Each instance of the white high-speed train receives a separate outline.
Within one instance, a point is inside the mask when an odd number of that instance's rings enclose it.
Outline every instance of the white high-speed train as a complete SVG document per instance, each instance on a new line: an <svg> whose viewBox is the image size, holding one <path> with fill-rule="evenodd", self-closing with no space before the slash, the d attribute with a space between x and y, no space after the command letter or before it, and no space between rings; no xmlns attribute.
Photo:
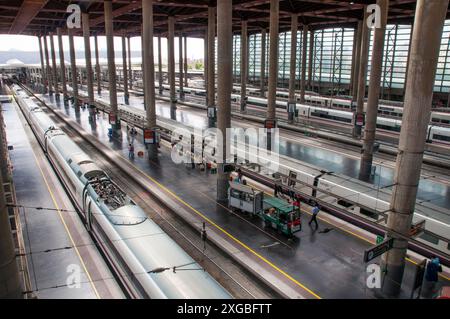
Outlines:
<svg viewBox="0 0 450 319"><path fill-rule="evenodd" d="M145 212L95 164L93 160L74 143L18 85L12 85L12 91L35 134L64 183L68 191L79 209L88 229L104 252L129 296L136 298L177 298L181 299L200 298L231 298L230 294L204 270L154 222L146 216ZM181 271L184 269L195 269L188 271Z"/></svg>
<svg viewBox="0 0 450 319"><path fill-rule="evenodd" d="M336 111L342 111L349 114L344 118L353 117L353 112L348 111L352 109L351 100L347 99L326 97L312 94L310 91L309 94L305 94L305 102L311 106L315 106L325 108L331 112ZM378 114L383 115L388 119L393 118L397 118L401 119L403 115L403 107L384 104L380 104L378 108ZM440 112L431 112L430 123L438 125L450 126L450 113ZM264 107L267 107L267 101L263 98L259 98L259 90L254 88L247 89L248 97L248 103ZM186 95L206 96L206 92L204 89L196 88L182 88ZM240 96L236 94L240 93L240 87L236 86L233 86L233 101L240 104ZM275 95L279 98L288 99L288 92L284 91L277 91ZM276 107L285 109L287 105L286 100L276 100ZM170 90L170 86L166 84L163 84L163 90ZM300 95L296 93L296 99L299 104L300 101ZM367 104L365 101L364 106L364 110L366 110ZM176 87L176 92L179 92L179 87Z"/></svg>

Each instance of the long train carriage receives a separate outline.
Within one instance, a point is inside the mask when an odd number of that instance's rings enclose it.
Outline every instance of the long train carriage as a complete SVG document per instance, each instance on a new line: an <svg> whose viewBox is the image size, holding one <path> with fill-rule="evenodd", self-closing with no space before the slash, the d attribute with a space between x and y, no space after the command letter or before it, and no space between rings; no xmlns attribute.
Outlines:
<svg viewBox="0 0 450 319"><path fill-rule="evenodd" d="M123 285L131 297L159 298L231 298L230 294L207 273L156 224L146 216L145 212L96 165L64 132L57 128L48 116L17 86L13 86L16 99L37 137L81 212L88 229L93 235L116 271ZM176 271L176 267L197 269L199 271ZM175 271L157 271L162 267L175 267Z"/></svg>

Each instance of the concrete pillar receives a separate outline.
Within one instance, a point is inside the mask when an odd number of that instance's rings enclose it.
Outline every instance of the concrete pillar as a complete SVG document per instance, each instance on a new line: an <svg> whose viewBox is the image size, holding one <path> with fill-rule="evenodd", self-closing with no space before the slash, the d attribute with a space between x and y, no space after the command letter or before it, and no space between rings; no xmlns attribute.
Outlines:
<svg viewBox="0 0 450 319"><path fill-rule="evenodd" d="M269 45L269 69L268 92L268 98L267 119L274 120L276 116L276 91L278 75L278 41L279 33L278 35L279 25L279 0L270 0L270 31L269 38L270 36Z"/></svg>
<svg viewBox="0 0 450 319"><path fill-rule="evenodd" d="M66 74L63 45L62 38L61 28L57 28L58 42L59 52L60 64L60 68L62 84L63 94L64 104L68 103L67 102L66 100L67 98L67 91Z"/></svg>
<svg viewBox="0 0 450 319"><path fill-rule="evenodd" d="M309 52L309 56L308 75L308 86L310 90L313 90L313 74L314 46L314 32L312 29L310 32L310 36L309 43L310 41Z"/></svg>
<svg viewBox="0 0 450 319"><path fill-rule="evenodd" d="M144 79L144 103L146 111L146 129L155 129L156 127L155 93L154 80L154 65L153 42L153 0L142 0L143 31L143 46L142 51ZM157 159L157 144L147 144L148 149L149 159Z"/></svg>
<svg viewBox="0 0 450 319"><path fill-rule="evenodd" d="M187 36L182 37L184 38L184 86L187 87L188 87L188 67L187 50Z"/></svg>
<svg viewBox="0 0 450 319"><path fill-rule="evenodd" d="M49 34L51 51L52 67L52 76L55 94L55 96L58 100L59 96L59 90L57 73L56 62L56 56L55 52L54 39L53 40L54 34L52 33Z"/></svg>
<svg viewBox="0 0 450 319"><path fill-rule="evenodd" d="M367 6L364 6L364 18L362 23L361 36L361 46L359 51L360 55L359 60L358 75L357 86L355 85L357 90L356 107L356 113L354 117L354 136L359 137L361 136L362 126L357 123L359 121L364 122L364 102L366 91L366 87L368 63L369 50L370 38L370 30L367 25L367 21L369 14L367 11Z"/></svg>
<svg viewBox="0 0 450 319"><path fill-rule="evenodd" d="M300 87L300 103L305 103L305 98L306 78L307 58L307 51L308 31L308 25L303 25L302 46L302 69Z"/></svg>
<svg viewBox="0 0 450 319"><path fill-rule="evenodd" d="M129 86L129 90L132 90L133 84L133 76L131 60L131 45L130 36L127 37L128 51L128 76Z"/></svg>
<svg viewBox="0 0 450 319"><path fill-rule="evenodd" d="M126 37L122 36L122 63L124 92L124 101L128 106L129 102L128 79L127 60L126 41Z"/></svg>
<svg viewBox="0 0 450 319"><path fill-rule="evenodd" d="M163 93L163 81L162 64L162 54L161 41L161 37L162 36L158 35L158 70L159 88L159 94L162 95Z"/></svg>
<svg viewBox="0 0 450 319"><path fill-rule="evenodd" d="M296 73L296 66L297 44L297 38L298 20L298 16L295 14L291 14L291 36L290 59L290 67L289 86L288 103L291 104L293 103L295 105L296 101L295 93ZM294 113L288 109L288 122L292 122L294 118ZM294 108L295 111L295 106Z"/></svg>
<svg viewBox="0 0 450 319"><path fill-rule="evenodd" d="M104 1L105 24L105 28L107 47L108 73L109 86L110 106L110 116L113 116L115 121L112 125L113 133L116 135L121 135L119 114L118 109L117 101L116 80L116 72L114 48L114 42L112 7L112 2L113 1L109 0Z"/></svg>
<svg viewBox="0 0 450 319"><path fill-rule="evenodd" d="M101 95L101 71L99 61L98 39L98 37L96 34L94 38L95 42L95 54L96 64L95 68L97 84L97 91L98 95Z"/></svg>
<svg viewBox="0 0 450 319"><path fill-rule="evenodd" d="M229 173L225 172L226 155L229 149L229 145L226 132L231 126L231 98L233 79L232 69L233 61L233 46L232 23L232 1L226 0L217 0L217 25L218 47L218 94L217 104L218 108L217 126L218 130L222 132L223 137L222 152L221 156L218 160L217 200L224 203L227 199L229 177Z"/></svg>
<svg viewBox="0 0 450 319"><path fill-rule="evenodd" d="M382 257L382 266L384 276L382 290L388 295L399 295L405 264L408 241L397 237L396 232L408 237L414 211L418 186L420 178L423 156L431 108L434 83L443 27L449 2L448 0L418 0L416 6L414 28L409 66L403 117L399 143L399 150L396 163L396 169L387 227L393 231L386 235L394 239L393 248Z"/></svg>
<svg viewBox="0 0 450 319"><path fill-rule="evenodd" d="M207 50L207 107L216 107L215 96L215 44L216 28L216 24L215 7L210 6L208 9L208 17ZM215 126L215 119L209 118L209 127Z"/></svg>
<svg viewBox="0 0 450 319"><path fill-rule="evenodd" d="M265 90L266 74L265 76L266 70L266 30L265 28L261 30L261 46L260 65L261 65L260 72L260 95L261 97L265 97Z"/></svg>
<svg viewBox="0 0 450 319"><path fill-rule="evenodd" d="M2 173L3 169L0 169L0 299L22 299L23 297L17 262L16 261L16 253L10 225L10 221L4 192L3 183L7 182L6 177L4 177ZM0 158L2 165L7 165L6 156L7 152L5 142L3 126L0 129ZM3 120L0 124L3 125Z"/></svg>
<svg viewBox="0 0 450 319"><path fill-rule="evenodd" d="M184 75L183 51L183 38L181 34L180 34L178 38L179 40L179 51L178 49L179 56L178 61L179 59L179 95L181 100L185 99L184 98Z"/></svg>
<svg viewBox="0 0 450 319"><path fill-rule="evenodd" d="M47 81L46 70L44 61L44 57L42 45L42 41L43 37L39 35L38 39L40 56L41 66L41 83L44 95L46 92L47 94Z"/></svg>
<svg viewBox="0 0 450 319"><path fill-rule="evenodd" d="M209 29L207 26L205 30L204 41L204 87L206 91L208 86L207 87L208 68L208 35ZM208 94L206 94L206 105L209 105L208 100Z"/></svg>
<svg viewBox="0 0 450 319"><path fill-rule="evenodd" d="M86 71L87 89L88 95L89 121L94 124L96 120L95 111L94 94L93 81L93 73L91 57L90 38L89 13L82 13L82 23L84 43L85 59Z"/></svg>
<svg viewBox="0 0 450 319"><path fill-rule="evenodd" d="M43 36L44 47L44 51L46 64L46 77L48 85L48 92L51 97L53 94L53 89L51 72L51 68L49 62L49 57L47 40L47 36Z"/></svg>
<svg viewBox="0 0 450 319"><path fill-rule="evenodd" d="M382 69L383 51L385 37L385 33L389 4L389 0L377 0L377 4L380 8L381 14L381 24L380 28L375 28L374 39L372 54L371 68L369 84L369 89L367 105L366 123L365 125L363 147L360 168L360 179L368 179L371 174L373 155L373 150L375 139L376 127L376 123L378 112L378 106L380 90L380 85Z"/></svg>
<svg viewBox="0 0 450 319"><path fill-rule="evenodd" d="M170 88L170 107L171 119L176 119L176 92L175 73L174 40L174 36L175 20L174 16L169 16L168 19L168 76Z"/></svg>
<svg viewBox="0 0 450 319"><path fill-rule="evenodd" d="M247 94L246 92L247 88L246 83L247 85L248 73L248 30L247 26L248 24L246 20L241 21L241 59L240 64L241 86L241 99L240 108L241 112L246 111L246 102Z"/></svg>
<svg viewBox="0 0 450 319"><path fill-rule="evenodd" d="M366 33L368 29L366 24L365 26L362 21L358 21L356 30L355 31L355 35L356 33L355 39L354 54L352 63L353 67L352 78L352 86L351 88L352 102L357 100L358 85L359 72L361 55L362 36L363 32L362 31L364 25L365 27L365 31Z"/></svg>
<svg viewBox="0 0 450 319"><path fill-rule="evenodd" d="M77 111L75 112L79 112L79 105L78 84L76 62L74 43L73 35L74 29L68 29L69 43L69 49L71 65L71 78L73 93L73 105Z"/></svg>

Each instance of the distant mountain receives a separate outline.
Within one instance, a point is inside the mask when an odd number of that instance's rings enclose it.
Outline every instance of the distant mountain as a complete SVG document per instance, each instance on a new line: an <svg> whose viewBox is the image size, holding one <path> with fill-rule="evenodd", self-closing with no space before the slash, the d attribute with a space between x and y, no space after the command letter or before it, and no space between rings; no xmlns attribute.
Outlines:
<svg viewBox="0 0 450 319"><path fill-rule="evenodd" d="M13 59L17 59L21 61L26 64L40 64L40 56L39 51L30 52L14 50L10 50L8 51L0 51L0 64L5 64L8 60ZM75 54L77 59L84 59L84 51L76 51ZM141 55L140 51L131 51L131 57L133 58L142 56ZM99 58L107 58L107 51L99 51ZM122 57L121 51L116 51L115 54L116 60ZM70 60L69 55L69 50L64 52L66 62ZM59 63L59 56L57 51L56 53L57 63ZM94 59L94 50L92 50L92 56Z"/></svg>

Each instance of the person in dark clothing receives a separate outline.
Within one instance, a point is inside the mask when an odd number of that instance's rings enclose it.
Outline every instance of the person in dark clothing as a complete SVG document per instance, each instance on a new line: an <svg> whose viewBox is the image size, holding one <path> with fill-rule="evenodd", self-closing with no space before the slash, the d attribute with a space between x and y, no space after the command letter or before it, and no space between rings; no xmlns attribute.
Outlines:
<svg viewBox="0 0 450 319"><path fill-rule="evenodd" d="M312 215L310 220L308 224L311 225L312 222L314 222L316 226L316 230L318 227L317 216L320 210L320 209L317 204L315 204L312 210Z"/></svg>
<svg viewBox="0 0 450 319"><path fill-rule="evenodd" d="M436 287L438 280L438 273L442 271L442 267L440 263L439 258L435 257L430 260L427 264L425 272L425 278L423 290L422 295L426 298L433 298L434 294L436 293Z"/></svg>

